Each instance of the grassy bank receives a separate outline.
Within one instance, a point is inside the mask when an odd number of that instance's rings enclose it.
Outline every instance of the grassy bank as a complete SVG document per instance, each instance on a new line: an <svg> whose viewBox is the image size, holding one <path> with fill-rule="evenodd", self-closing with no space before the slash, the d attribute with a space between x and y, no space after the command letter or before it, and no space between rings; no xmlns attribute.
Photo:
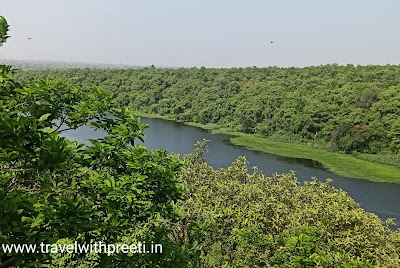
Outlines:
<svg viewBox="0 0 400 268"><path fill-rule="evenodd" d="M400 169L396 167L366 161L358 159L353 156L344 154L309 148L308 146L299 144L290 144L268 140L267 138L258 137L254 135L247 134L235 133L235 136L231 140L232 144L243 146L268 153L290 157L310 159L320 162L331 172L344 177L364 179L380 182L385 182L400 183Z"/></svg>
<svg viewBox="0 0 400 268"><path fill-rule="evenodd" d="M186 124L210 130L214 133L226 134L234 136L230 139L233 144L264 152L288 157L309 159L320 162L330 171L340 176L353 178L366 179L373 181L382 182L400 183L400 168L382 164L361 160L351 155L334 152L318 149L308 147L307 145L286 143L269 140L268 138L260 137L252 134L248 134L237 132L233 132L227 129L219 129L213 125L205 125L197 123L186 123ZM136 115L151 118L159 118L172 120L165 116L135 112Z"/></svg>

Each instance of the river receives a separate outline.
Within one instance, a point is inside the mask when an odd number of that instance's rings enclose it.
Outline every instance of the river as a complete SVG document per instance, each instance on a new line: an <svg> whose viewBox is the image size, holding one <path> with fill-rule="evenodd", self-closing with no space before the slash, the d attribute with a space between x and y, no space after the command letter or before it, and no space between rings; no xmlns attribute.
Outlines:
<svg viewBox="0 0 400 268"><path fill-rule="evenodd" d="M209 131L177 122L160 119L141 118L141 123L147 124L151 126L144 131L146 138L144 144L149 149L157 149L162 148L172 152L183 155L193 152L195 142L205 139L210 140L209 145L209 151L206 155L207 162L214 168L225 168L232 164L239 156L246 156L250 167L256 166L263 171L264 175L271 175L275 173L287 173L291 171L295 171L299 181L303 182L315 177L322 182L329 178L333 180L332 184L336 187L344 190L366 211L375 213L383 220L390 218L396 218L396 228L400 226L400 184L376 182L365 180L341 177L329 172L312 160L284 157L251 150L233 145L229 141L229 136L220 134L211 134ZM100 131L94 131L87 127L83 127L71 132L63 134L69 139L84 142L92 138L100 138L105 134Z"/></svg>

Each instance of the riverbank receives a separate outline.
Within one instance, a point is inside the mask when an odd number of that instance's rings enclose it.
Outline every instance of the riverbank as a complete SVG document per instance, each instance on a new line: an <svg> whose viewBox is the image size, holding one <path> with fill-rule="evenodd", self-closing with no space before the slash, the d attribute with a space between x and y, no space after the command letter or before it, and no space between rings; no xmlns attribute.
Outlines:
<svg viewBox="0 0 400 268"><path fill-rule="evenodd" d="M258 136L253 134L248 134L237 132L233 132L228 129L223 129L216 126L205 125L197 123L186 123L185 124L209 130L216 134L225 134L233 136L230 140L233 144L262 152L289 157L309 159L319 162L329 171L340 176L352 178L365 179L378 182L388 182L400 184L400 168L382 164L361 160L351 155L328 151L320 149L312 148L302 144L295 144L273 141L267 138ZM169 117L139 112L134 112L135 115L150 118L158 118L175 121Z"/></svg>

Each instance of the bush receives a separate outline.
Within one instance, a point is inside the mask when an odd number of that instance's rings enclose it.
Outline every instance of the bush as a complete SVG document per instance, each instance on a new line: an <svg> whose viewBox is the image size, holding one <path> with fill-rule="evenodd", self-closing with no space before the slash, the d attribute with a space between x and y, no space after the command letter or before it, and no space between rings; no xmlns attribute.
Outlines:
<svg viewBox="0 0 400 268"><path fill-rule="evenodd" d="M201 148L205 148L204 141L194 153L186 158L186 164L181 173L187 192L184 203L187 213L182 225L187 243L202 249L202 267L376 267L400 267L399 253L400 231L392 231L374 214L365 212L356 202L343 191L334 188L329 181L324 183L315 180L299 185L294 174L284 174L266 177L255 167L253 174L249 174L246 158L241 157L227 169L215 170L204 162Z"/></svg>
<svg viewBox="0 0 400 268"><path fill-rule="evenodd" d="M112 97L105 91L96 87L80 88L62 81L54 82L47 79L24 85L13 79L11 66L0 66L0 244L51 244L60 241L76 241L80 244L99 242L110 244L143 241L156 241L163 244L165 254L147 254L131 256L124 254L90 256L82 254L64 256L36 253L29 254L17 253L10 254L0 253L0 260L4 268L12 264L16 266L31 267L54 265L61 267L64 259L68 265L75 265L110 267L138 267L151 264L155 267L189 267L192 261L189 249L183 249L176 243L168 226L179 219L175 204L183 195L183 186L176 176L182 164L179 159L163 150L148 151L143 145L136 145L136 141L145 139L142 130L147 127L126 110L113 108L110 102ZM62 132L87 125L105 131L107 135L102 139L92 139L90 145L83 145L60 136Z"/></svg>

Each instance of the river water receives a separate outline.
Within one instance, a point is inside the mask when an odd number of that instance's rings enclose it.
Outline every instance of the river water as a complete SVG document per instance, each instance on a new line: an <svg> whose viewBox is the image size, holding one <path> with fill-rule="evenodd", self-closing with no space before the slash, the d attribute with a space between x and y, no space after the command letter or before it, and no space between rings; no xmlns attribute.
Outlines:
<svg viewBox="0 0 400 268"><path fill-rule="evenodd" d="M320 181L324 181L329 178L333 180L333 185L344 190L367 211L375 213L383 220L390 218L396 218L396 228L400 227L400 184L374 182L365 180L341 177L329 172L312 160L284 157L251 150L233 145L229 141L229 136L220 134L212 134L205 130L177 122L160 119L141 118L141 123L147 124L151 126L144 131L146 138L144 144L149 149L166 149L171 152L178 153L184 155L193 152L195 142L205 139L209 140L209 152L205 154L208 164L215 168L225 168L229 166L240 156L246 156L250 167L257 166L267 176L276 173L287 173L291 171L295 171L299 181L303 182L315 177ZM105 134L100 131L94 131L87 127L83 127L71 132L63 134L69 139L84 142L92 138L100 138Z"/></svg>

